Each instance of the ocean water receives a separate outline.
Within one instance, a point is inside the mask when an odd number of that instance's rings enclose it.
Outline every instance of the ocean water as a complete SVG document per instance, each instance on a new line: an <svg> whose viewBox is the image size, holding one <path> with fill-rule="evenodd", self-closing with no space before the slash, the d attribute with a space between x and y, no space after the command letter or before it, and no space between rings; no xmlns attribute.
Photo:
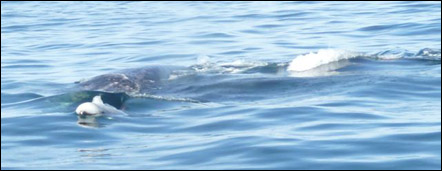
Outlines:
<svg viewBox="0 0 442 171"><path fill-rule="evenodd" d="M5 2L1 1L1 169L422 169L441 169L441 2ZM184 68L170 73L154 72L160 79L138 92L110 91L103 88L86 89L78 84L101 74L128 72L134 75L141 75L139 67ZM96 95L101 95L104 101L119 108L126 114L84 118L76 116L75 109L79 104L90 101Z"/></svg>

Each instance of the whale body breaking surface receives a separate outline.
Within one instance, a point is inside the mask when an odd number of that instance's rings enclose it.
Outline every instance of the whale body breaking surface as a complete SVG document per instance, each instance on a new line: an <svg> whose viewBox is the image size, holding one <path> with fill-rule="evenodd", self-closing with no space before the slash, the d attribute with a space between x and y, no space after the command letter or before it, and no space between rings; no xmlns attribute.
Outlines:
<svg viewBox="0 0 442 171"><path fill-rule="evenodd" d="M270 80L274 77L267 75L282 76L276 79L284 79L296 82L298 81L289 77L320 77L336 75L341 73L341 69L354 63L350 60L357 62L365 62L361 59L375 60L378 61L396 59L406 59L429 60L440 61L440 50L424 49L415 54L405 56L400 53L390 51L374 54L370 54L358 53L344 50L328 49L323 49L315 53L311 53L298 56L289 62L282 63L238 61L225 63L210 63L208 59L201 63L187 67L179 66L147 66L140 68L122 70L117 72L99 75L87 80L77 82L80 89L87 91L94 91L93 95L88 98L93 97L92 102L86 102L78 106L76 113L80 115L97 115L101 113L120 113L121 105L127 99L124 97L143 97L174 101L198 102L207 101L206 97L210 97L210 93L201 93L201 91L212 91L206 87L217 88L236 89L228 85L236 86L241 84L230 83L231 80L221 76L227 74L238 74L236 78L259 79L264 79L263 84L265 83L267 76ZM254 75L253 78L244 77L244 73ZM110 100L106 96L110 94L117 97ZM231 89L226 92L236 92ZM103 103L101 95L107 104ZM185 93L190 93L190 96L187 94L182 98ZM118 103L110 103L115 100ZM238 95L231 95L232 98Z"/></svg>
<svg viewBox="0 0 442 171"><path fill-rule="evenodd" d="M147 67L132 69L127 69L117 73L110 73L102 75L97 76L85 81L80 81L79 85L81 89L86 90L100 91L114 93L145 93L159 87L163 81L168 79L173 71L183 69L179 67L165 66L147 66Z"/></svg>

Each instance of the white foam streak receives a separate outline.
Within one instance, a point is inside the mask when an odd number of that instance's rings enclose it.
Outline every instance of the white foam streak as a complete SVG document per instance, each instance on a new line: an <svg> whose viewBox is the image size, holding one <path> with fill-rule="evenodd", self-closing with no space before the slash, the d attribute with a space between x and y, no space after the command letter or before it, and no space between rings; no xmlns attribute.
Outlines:
<svg viewBox="0 0 442 171"><path fill-rule="evenodd" d="M223 62L218 61L214 62L210 57L205 55L202 55L197 58L197 65L195 65L191 67L194 71L198 72L207 73L240 73L256 67L260 67L268 65L269 64L265 62L253 61L237 60L233 61Z"/></svg>
<svg viewBox="0 0 442 171"><path fill-rule="evenodd" d="M251 69L268 65L266 62L251 61L237 60L236 61L224 63L219 64L219 67L221 67L223 72L232 73L240 73L245 71Z"/></svg>
<svg viewBox="0 0 442 171"><path fill-rule="evenodd" d="M146 93L142 93L138 94L130 93L131 94L127 94L131 97L138 98L147 98L166 101L185 102L196 103L201 103L200 101L188 98L170 97L155 95L148 94Z"/></svg>

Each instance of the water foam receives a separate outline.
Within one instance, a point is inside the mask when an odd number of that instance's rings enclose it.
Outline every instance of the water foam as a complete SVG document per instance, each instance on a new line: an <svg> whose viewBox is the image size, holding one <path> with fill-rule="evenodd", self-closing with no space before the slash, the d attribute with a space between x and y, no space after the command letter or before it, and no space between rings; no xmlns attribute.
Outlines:
<svg viewBox="0 0 442 171"><path fill-rule="evenodd" d="M266 66L269 64L265 62L254 61L236 60L232 62L221 63L220 62L219 67L223 69L221 70L226 73L241 73L248 70L258 67Z"/></svg>
<svg viewBox="0 0 442 171"><path fill-rule="evenodd" d="M290 62L290 63L287 69L288 71L301 72L311 70L320 66L334 62L336 62L357 57L359 54L352 52L344 50L332 49L322 49L317 52L298 56Z"/></svg>

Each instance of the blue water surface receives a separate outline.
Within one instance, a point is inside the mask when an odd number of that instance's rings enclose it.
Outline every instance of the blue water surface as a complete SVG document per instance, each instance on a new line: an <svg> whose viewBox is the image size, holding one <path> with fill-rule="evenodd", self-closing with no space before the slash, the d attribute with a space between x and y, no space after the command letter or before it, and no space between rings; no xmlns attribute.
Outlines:
<svg viewBox="0 0 442 171"><path fill-rule="evenodd" d="M441 169L441 2L213 2L2 2L1 7L1 169L416 169ZM191 68L192 72L171 78L165 83L143 93L133 94L78 89L76 82L88 79L98 75L147 66L170 65ZM128 115L115 115L98 117L86 122L74 112L77 106L99 94L107 101L127 97L121 108ZM320 54L317 59L305 59L306 66L316 62L323 62L322 69L299 73L290 72L291 60L311 52ZM343 60L347 53L338 55L318 53L327 49L331 52L351 51L355 55Z"/></svg>

